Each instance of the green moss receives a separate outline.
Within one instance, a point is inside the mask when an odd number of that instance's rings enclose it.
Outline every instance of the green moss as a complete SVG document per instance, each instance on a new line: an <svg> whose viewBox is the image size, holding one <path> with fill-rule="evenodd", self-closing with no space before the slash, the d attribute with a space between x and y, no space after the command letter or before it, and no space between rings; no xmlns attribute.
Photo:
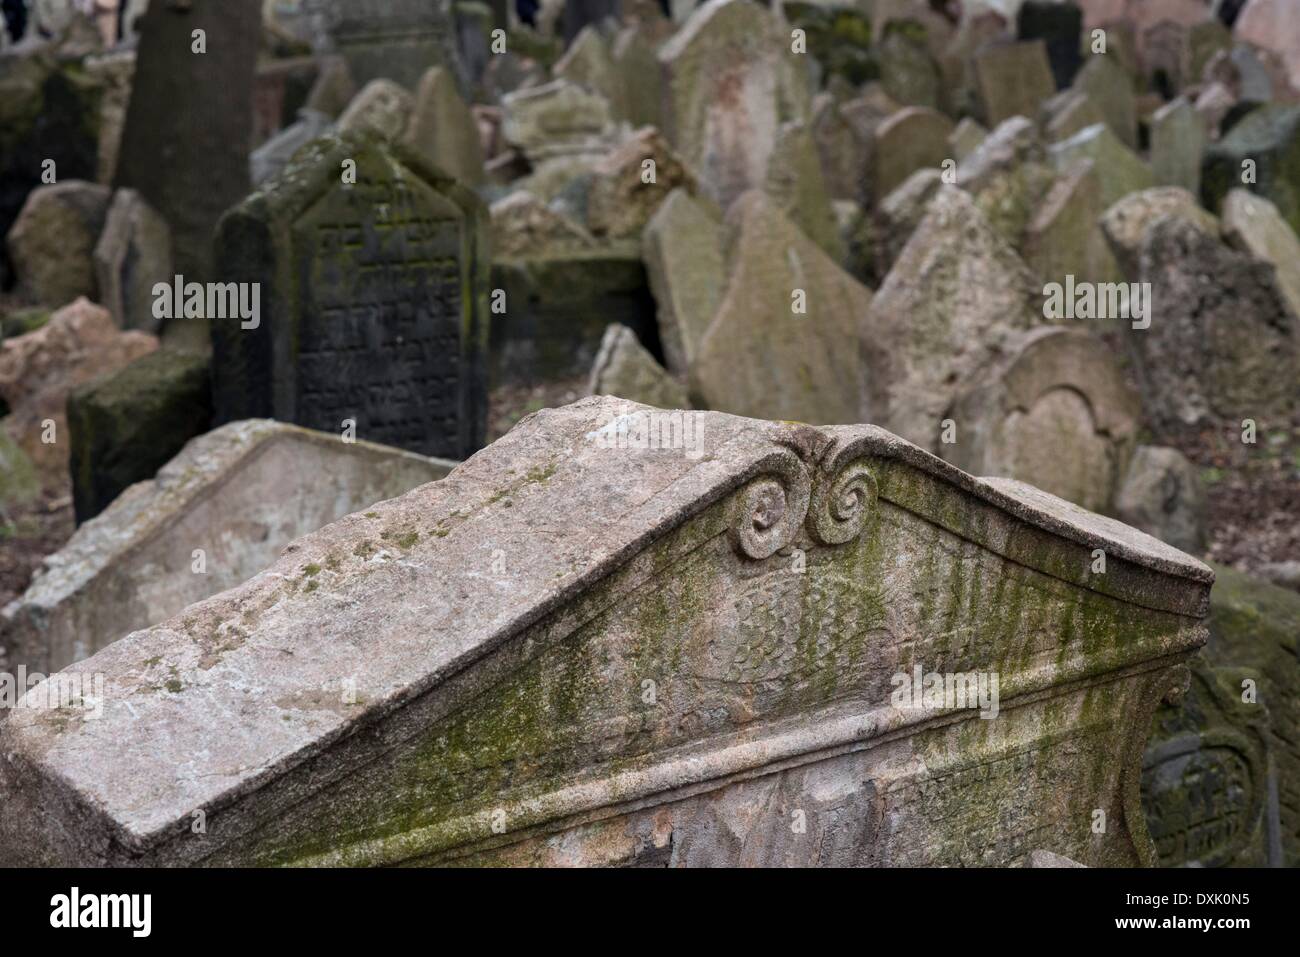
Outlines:
<svg viewBox="0 0 1300 957"><path fill-rule="evenodd" d="M418 531L411 531L402 535L396 539L396 544L404 550L408 550L418 542L420 535Z"/></svg>

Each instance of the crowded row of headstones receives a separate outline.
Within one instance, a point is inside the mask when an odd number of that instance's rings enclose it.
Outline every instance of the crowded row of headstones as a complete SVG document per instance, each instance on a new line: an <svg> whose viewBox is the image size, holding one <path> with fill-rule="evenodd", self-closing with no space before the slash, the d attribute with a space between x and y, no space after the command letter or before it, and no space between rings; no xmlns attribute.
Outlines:
<svg viewBox="0 0 1300 957"><path fill-rule="evenodd" d="M196 3L180 10L155 2L116 47L71 10L0 54L5 300L0 375L5 508L69 478L80 529L4 614L7 665L57 670L259 573L296 537L443 475L488 439L489 414L529 412L520 396L596 393L667 409L713 410L774 421L876 424L971 474L1016 478L1199 556L1206 546L1198 469L1160 438L1190 427L1286 427L1295 421L1300 360L1300 45L1280 3L1254 0L1229 24L1204 0L961 5L959 16L906 0L838 5L720 0L704 4L542 5L529 27L513 11L474 3ZM1295 647L1300 595L1218 567L1209 646L1185 703L1162 709L1143 775L1150 828L1163 863L1295 862L1300 851L1300 764ZM1242 680L1262 689L1244 703Z"/></svg>

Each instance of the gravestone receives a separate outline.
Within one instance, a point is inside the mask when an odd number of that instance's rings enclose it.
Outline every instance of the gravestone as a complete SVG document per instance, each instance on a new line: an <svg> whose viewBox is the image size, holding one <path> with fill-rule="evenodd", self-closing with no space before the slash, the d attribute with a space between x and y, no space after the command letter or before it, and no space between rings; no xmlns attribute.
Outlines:
<svg viewBox="0 0 1300 957"><path fill-rule="evenodd" d="M502 100L503 114L502 135L507 143L521 150L534 166L552 158L573 155L601 155L607 150L612 136L613 124L609 102L602 97L560 78L550 83L523 88L507 94Z"/></svg>
<svg viewBox="0 0 1300 957"><path fill-rule="evenodd" d="M407 146L422 153L436 166L466 185L476 186L482 182L484 175L484 156L477 123L456 89L454 79L446 69L434 66L422 77L416 89L410 120L402 138Z"/></svg>
<svg viewBox="0 0 1300 957"><path fill-rule="evenodd" d="M1139 257L1143 243L1151 226L1164 217L1176 217L1184 220L1209 235L1218 237L1221 228L1216 217L1202 209L1193 195L1181 187L1167 186L1147 189L1129 194L1104 211L1099 221L1100 228L1115 256L1123 276L1130 280L1136 280L1139 269Z"/></svg>
<svg viewBox="0 0 1300 957"><path fill-rule="evenodd" d="M1115 499L1115 513L1118 518L1179 549L1198 555L1205 552L1205 498L1197 468L1181 453L1173 448L1143 445L1137 448L1121 481Z"/></svg>
<svg viewBox="0 0 1300 957"><path fill-rule="evenodd" d="M1293 312L1300 317L1300 241L1291 227L1283 220L1276 207L1266 199L1244 189L1233 189L1226 196L1222 210L1224 235L1233 246L1273 266L1276 271L1277 283Z"/></svg>
<svg viewBox="0 0 1300 957"><path fill-rule="evenodd" d="M864 281L882 282L885 278L928 209L930 201L942 184L942 175L938 169L930 168L917 171L879 202L875 210L862 217L854 236L854 244L860 257L858 269L863 275Z"/></svg>
<svg viewBox="0 0 1300 957"><path fill-rule="evenodd" d="M408 88L414 88L431 65L447 68L462 82L466 79L458 55L450 0L324 0L322 27L328 37L329 50L341 55L347 62L358 87L378 78L390 79Z"/></svg>
<svg viewBox="0 0 1300 957"><path fill-rule="evenodd" d="M1058 178L1035 211L1024 232L1023 254L1027 264L1043 282L1064 283L1066 275L1073 275L1078 280L1096 283L1112 282L1124 278L1098 222L1105 210L1101 205L1095 167L1092 161L1085 160Z"/></svg>
<svg viewBox="0 0 1300 957"><path fill-rule="evenodd" d="M338 434L351 421L357 437L428 454L461 459L481 445L485 429L487 317L486 212L470 191L408 151L365 137L330 135L307 146L280 176L224 216L216 240L221 276L236 283L259 284L262 314L251 321L239 316L212 319L214 410L217 423L245 418L270 417ZM355 163L355 184L343 182Z"/></svg>
<svg viewBox="0 0 1300 957"><path fill-rule="evenodd" d="M956 183L976 197L976 206L997 232L1015 248L1022 246L1024 232L1037 206L1056 178L1052 168L1047 162L1043 143L1032 120L1017 115L999 124L961 164L956 171Z"/></svg>
<svg viewBox="0 0 1300 957"><path fill-rule="evenodd" d="M1152 115L1150 127L1150 151L1152 172L1157 185L1180 186L1196 196L1200 193L1201 160L1207 141L1204 121L1185 97L1181 97L1163 106Z"/></svg>
<svg viewBox="0 0 1300 957"><path fill-rule="evenodd" d="M1042 323L1042 288L1010 246L1000 237L963 190L943 183L932 199L924 216L878 290L858 332L866 370L861 419L885 423L893 431L928 450L937 448L944 418L960 385L995 358L1016 332Z"/></svg>
<svg viewBox="0 0 1300 957"><path fill-rule="evenodd" d="M596 236L616 239L637 238L660 205L675 188L684 188L694 193L699 188L695 179L656 128L646 127L635 132L594 164L586 190L585 204L586 226Z"/></svg>
<svg viewBox="0 0 1300 957"><path fill-rule="evenodd" d="M1120 366L1102 343L1083 330L1046 326L1027 331L1011 341L1004 355L963 385L948 414L955 424L955 442L938 445L941 457L974 475L1014 477L1092 511L1108 512L1134 449L1141 411L1139 398L1125 382Z"/></svg>
<svg viewBox="0 0 1300 957"><path fill-rule="evenodd" d="M1234 34L1238 39L1277 54L1285 66L1291 86L1300 92L1300 22L1293 7L1284 0L1252 0L1242 11L1234 27Z"/></svg>
<svg viewBox="0 0 1300 957"><path fill-rule="evenodd" d="M296 120L256 149L250 155L250 179L253 187L260 187L267 181L280 174L296 152L311 141L322 135L331 127L333 122L329 116L319 111L303 108Z"/></svg>
<svg viewBox="0 0 1300 957"><path fill-rule="evenodd" d="M290 541L351 513L444 476L454 464L366 442L344 443L338 437L267 420L232 422L192 440L150 480L131 487L97 518L81 526L65 546L48 559L25 593L0 611L0 631L9 666L47 672L79 661L131 632L161 622L195 602L242 583L273 562Z"/></svg>
<svg viewBox="0 0 1300 957"><path fill-rule="evenodd" d="M1095 55L1090 58L1075 80L1074 88L1086 94L1102 115L1106 124L1119 140L1131 150L1138 147L1136 102L1131 79L1114 58L1104 55Z"/></svg>
<svg viewBox="0 0 1300 957"><path fill-rule="evenodd" d="M789 52L789 38L782 35L769 11L749 0L714 0L693 17L658 51L664 93L664 132L688 166L696 172L706 193L724 209L745 189L761 186L782 122L808 118L811 98L802 57Z"/></svg>
<svg viewBox="0 0 1300 957"><path fill-rule="evenodd" d="M1300 323L1280 290L1273 267L1228 247L1217 237L1181 218L1167 217L1156 221L1146 232L1139 254L1139 281L1150 283L1151 302L1156 306L1149 329L1127 331L1136 370L1149 419L1165 427L1199 423L1229 423L1238 430L1246 417L1266 424L1289 417L1295 412L1295 382L1300 374Z"/></svg>
<svg viewBox="0 0 1300 957"><path fill-rule="evenodd" d="M338 131L372 135L388 141L396 141L402 136L411 120L415 100L407 89L391 80L381 78L370 81L357 94L337 120Z"/></svg>
<svg viewBox="0 0 1300 957"><path fill-rule="evenodd" d="M1149 537L1016 482L976 480L874 426L811 427L706 413L667 415L615 399L592 398L534 415L445 478L304 536L256 578L112 644L67 672L104 677L95 721L25 703L0 724L0 862L58 864L543 864L1012 866L1045 849L1090 866L1154 865L1136 787L1152 711L1187 680L1187 661L1205 642L1210 569ZM1000 694L911 703L896 692L919 672L1000 678ZM1107 575L1089 574L1094 547L1109 553ZM202 809L205 833L190 829ZM1093 832L1099 808L1109 825Z"/></svg>
<svg viewBox="0 0 1300 957"><path fill-rule="evenodd" d="M134 190L123 189L116 192L108 209L106 220L93 254L99 299L110 311L119 327L126 329L139 329L156 334L162 325L154 313L153 287L160 282L171 283L175 274L172 263L170 230L165 220Z"/></svg>
<svg viewBox="0 0 1300 957"><path fill-rule="evenodd" d="M1075 166L1081 160L1088 159L1094 162L1098 181L1102 206L1108 207L1131 193L1146 189L1154 185L1154 179L1150 167L1135 153L1121 142L1106 124L1096 124L1065 140L1049 146L1049 155L1058 170L1063 171Z"/></svg>
<svg viewBox="0 0 1300 957"><path fill-rule="evenodd" d="M40 187L32 191L6 238L6 245L20 291L31 301L53 307L62 306L81 296L96 298L97 286L93 253L104 225L111 199L111 191L103 185L75 180L68 180L57 184Z"/></svg>
<svg viewBox="0 0 1300 957"><path fill-rule="evenodd" d="M698 393L707 408L762 418L787 419L819 424L848 422L856 418L862 372L857 348L858 322L871 303L871 291L843 270L795 226L765 194L757 190L744 194L729 211L730 271L723 299L700 343L690 370L693 395Z"/></svg>
<svg viewBox="0 0 1300 957"><path fill-rule="evenodd" d="M552 69L552 76L581 86L605 98L609 102L614 118L622 119L627 115L626 104L627 93L624 84L624 75L616 69L609 41L594 25L588 25L581 30Z"/></svg>
<svg viewBox="0 0 1300 957"><path fill-rule="evenodd" d="M645 82L645 78L658 76L659 67L656 53L659 41L653 27L640 23L628 25L616 35L612 48L612 55L617 76L617 86L623 93L622 109L624 118L634 127L662 126L662 101L655 83Z"/></svg>
<svg viewBox="0 0 1300 957"><path fill-rule="evenodd" d="M1208 208L1217 211L1230 190L1242 186L1246 160L1252 161L1255 178L1250 190L1272 202L1294 231L1300 232L1300 106L1267 105L1252 112L1205 152L1202 168L1202 198Z"/></svg>
<svg viewBox="0 0 1300 957"><path fill-rule="evenodd" d="M877 202L919 169L939 167L951 154L948 140L954 129L951 120L935 110L919 107L908 107L888 117L875 128L874 154L876 159L872 184Z"/></svg>
<svg viewBox="0 0 1300 957"><path fill-rule="evenodd" d="M975 55L974 66L985 124L991 128L1014 116L1036 117L1040 104L1052 96L1056 89L1044 44L1040 39L1021 43L1007 43L988 46Z"/></svg>
<svg viewBox="0 0 1300 957"><path fill-rule="evenodd" d="M552 255L597 248L598 243L583 227L548 206L527 190L519 189L498 200L490 206L492 255L496 259Z"/></svg>
<svg viewBox="0 0 1300 957"><path fill-rule="evenodd" d="M762 188L792 221L829 256L839 263L844 259L843 241L812 131L806 123L787 122L781 125L771 154Z"/></svg>
<svg viewBox="0 0 1300 957"><path fill-rule="evenodd" d="M650 286L657 308L658 329L668 369L677 373L686 372L698 353L699 345L719 306L726 281L723 228L703 204L682 188L672 192L651 218L643 233L642 249Z"/></svg>
<svg viewBox="0 0 1300 957"><path fill-rule="evenodd" d="M1076 90L1063 91L1043 106L1047 119L1044 128L1045 137L1050 143L1068 139L1084 129L1098 123L1105 123L1105 118L1092 100L1086 93Z"/></svg>
<svg viewBox="0 0 1300 957"><path fill-rule="evenodd" d="M667 372L637 340L635 335L625 326L612 324L607 329L592 367L587 393L594 395L609 395L664 409L689 409L690 405L685 387L672 378Z"/></svg>
<svg viewBox="0 0 1300 957"><path fill-rule="evenodd" d="M1081 67L1082 12L1074 3L1052 2L1045 0L1028 0L1020 6L1017 16L1017 36L1021 41L1040 39L1044 42L1057 88L1062 89L1068 87Z"/></svg>
<svg viewBox="0 0 1300 957"><path fill-rule="evenodd" d="M204 282L220 278L212 275L212 233L220 216L248 193L254 73L262 24L260 0L194 0L188 4L152 3L142 18L135 74L121 143L114 186L135 189L171 226L175 269L189 280ZM207 53L192 53L193 30L205 31ZM160 117L173 117L175 122L159 122Z"/></svg>
<svg viewBox="0 0 1300 957"><path fill-rule="evenodd" d="M949 137L950 155L959 163L974 152L988 135L988 130L971 117L965 117L955 127Z"/></svg>

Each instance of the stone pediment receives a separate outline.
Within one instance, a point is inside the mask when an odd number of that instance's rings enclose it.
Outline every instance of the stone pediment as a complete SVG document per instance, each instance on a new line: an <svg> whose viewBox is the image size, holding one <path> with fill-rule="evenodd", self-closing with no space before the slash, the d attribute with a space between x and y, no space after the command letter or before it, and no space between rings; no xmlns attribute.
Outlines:
<svg viewBox="0 0 1300 957"><path fill-rule="evenodd" d="M1204 643L1210 569L1143 534L1015 482L978 480L875 426L812 427L708 413L666 413L604 397L536 413L443 479L341 520L291 544L277 563L247 582L109 646L69 671L103 676L102 713L18 708L0 729L0 860L85 863L374 864L418 862L762 864L1006 864L1040 847L1093 866L1152 862L1138 799L1141 756L1153 708L1187 681L1183 661ZM899 705L900 680L918 674L997 675L996 718L967 707Z"/></svg>

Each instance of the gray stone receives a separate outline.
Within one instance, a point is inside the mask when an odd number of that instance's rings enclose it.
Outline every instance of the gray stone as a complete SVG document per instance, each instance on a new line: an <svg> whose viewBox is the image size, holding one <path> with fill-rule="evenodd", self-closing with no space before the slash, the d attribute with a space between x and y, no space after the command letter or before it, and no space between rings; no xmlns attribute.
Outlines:
<svg viewBox="0 0 1300 957"><path fill-rule="evenodd" d="M1157 185L1179 186L1198 196L1200 192L1201 157L1208 140L1204 120L1185 97L1180 97L1159 109L1152 117L1150 131L1150 151L1152 172Z"/></svg>
<svg viewBox="0 0 1300 957"><path fill-rule="evenodd" d="M1136 278L1139 270L1139 257L1143 243L1151 226L1165 217L1178 217L1211 236L1218 236L1220 229L1218 220L1199 206L1194 195L1179 186L1153 187L1130 194L1106 209L1099 222L1100 227L1116 258L1123 276L1131 280Z"/></svg>
<svg viewBox="0 0 1300 957"><path fill-rule="evenodd" d="M1294 231L1300 232L1300 106L1267 105L1253 111L1206 151L1202 168L1202 198L1208 208L1217 211L1230 190L1243 186L1244 163L1252 161L1255 180L1251 185L1251 191L1271 201Z"/></svg>
<svg viewBox="0 0 1300 957"><path fill-rule="evenodd" d="M1136 149L1138 144L1136 103L1131 80L1122 67L1111 57L1103 55L1091 56L1075 81L1074 88L1085 93L1102 115L1106 124L1119 140L1130 149Z"/></svg>
<svg viewBox="0 0 1300 957"><path fill-rule="evenodd" d="M223 277L259 290L259 314L253 318L227 310L212 320L216 422L266 416L336 433L352 421L356 437L452 458L468 456L482 444L486 413L487 280L486 211L472 191L427 164L422 156L378 140L348 134L322 137L305 148L282 174L224 216L215 242ZM355 162L356 184L342 183L345 161Z"/></svg>
<svg viewBox="0 0 1300 957"><path fill-rule="evenodd" d="M621 325L610 325L606 331L592 369L588 387L588 394L613 396L664 409L690 409L686 388L671 377L668 373L638 341L632 331Z"/></svg>
<svg viewBox="0 0 1300 957"><path fill-rule="evenodd" d="M951 158L949 140L954 128L951 120L934 110L920 107L908 107L889 116L875 128L873 190L878 201L901 184L913 173L920 169L939 167L945 159Z"/></svg>
<svg viewBox="0 0 1300 957"><path fill-rule="evenodd" d="M333 120L340 116L354 98L358 90L346 59L337 56L321 57L318 75L304 103L303 109L312 111Z"/></svg>
<svg viewBox="0 0 1300 957"><path fill-rule="evenodd" d="M1103 206L1109 207L1130 193L1146 189L1154 185L1154 178L1149 166L1135 153L1123 144L1106 124L1097 124L1082 131L1070 138L1049 147L1049 155L1058 169L1063 171L1076 165L1080 160L1089 159L1094 162Z"/></svg>
<svg viewBox="0 0 1300 957"><path fill-rule="evenodd" d="M455 464L365 442L344 443L339 437L267 420L234 422L194 439L152 479L132 486L98 517L80 527L68 544L48 559L25 593L0 612L3 649L10 669L20 665L39 671L62 668L81 660L130 633L168 619L198 601L242 583L273 563L290 541L351 513L443 477ZM382 541L371 553L401 554L397 541Z"/></svg>
<svg viewBox="0 0 1300 957"><path fill-rule="evenodd" d="M1025 866L1029 868L1082 868L1087 867L1070 858L1044 850L1034 850L1029 854Z"/></svg>
<svg viewBox="0 0 1300 957"><path fill-rule="evenodd" d="M7 248L21 293L30 301L54 307L62 306L81 296L97 298L96 272L94 258L96 243L104 226L112 194L106 186L82 181L70 180L40 188L32 192L6 238Z"/></svg>
<svg viewBox="0 0 1300 957"><path fill-rule="evenodd" d="M845 253L828 186L825 179L813 134L805 123L782 124L770 157L763 189L799 228L836 262L843 262Z"/></svg>
<svg viewBox="0 0 1300 957"><path fill-rule="evenodd" d="M303 109L295 122L289 125L254 150L250 155L250 178L254 187L259 187L269 180L279 175L298 150L330 129L333 124L329 116L316 110Z"/></svg>
<svg viewBox="0 0 1300 957"><path fill-rule="evenodd" d="M764 193L751 190L727 214L732 233L729 276L723 299L691 366L692 395L698 394L706 407L755 417L794 420L816 424L846 422L855 419L862 374L857 346L859 320L871 303L871 290L857 282L798 229Z"/></svg>
<svg viewBox="0 0 1300 957"><path fill-rule="evenodd" d="M647 126L637 131L593 165L585 205L586 225L594 235L614 239L637 238L660 205L674 189L683 188L695 193L697 186L695 178L656 129Z"/></svg>
<svg viewBox="0 0 1300 957"><path fill-rule="evenodd" d="M0 725L0 860L7 864L308 864L1011 865L1044 848L1094 867L1153 864L1134 786L1154 706L1187 679L1186 661L1203 645L1211 570L1145 535L1017 483L974 480L873 426L813 428L706 413L669 415L609 398L539 412L447 477L298 539L275 564L240 586L114 643L66 673L103 676L93 717L40 709L32 695ZM911 707L895 692L919 671L1000 675L999 724L991 730L976 707ZM1124 575L1090 575L1091 550L1101 547ZM1111 823L1101 835L1090 827L1098 808ZM197 837L189 826L202 809L207 830ZM795 809L808 826L792 833Z"/></svg>
<svg viewBox="0 0 1300 957"><path fill-rule="evenodd" d="M601 155L611 145L612 121L609 101L570 82L561 79L544 85L522 89L503 97L503 137L507 143L523 151L534 164L551 157L578 154Z"/></svg>
<svg viewBox="0 0 1300 957"><path fill-rule="evenodd" d="M1041 323L1041 288L1022 261L985 219L965 191L943 184L934 196L925 215L875 295L858 332L867 376L861 418L886 424L888 428L929 451L938 447L942 423L961 384L1003 352L1014 333Z"/></svg>
<svg viewBox="0 0 1300 957"><path fill-rule="evenodd" d="M172 259L170 230L165 220L134 190L122 189L114 195L93 255L100 301L109 309L119 327L157 333L162 323L154 314L154 285L160 282L171 284L174 274Z"/></svg>
<svg viewBox="0 0 1300 957"><path fill-rule="evenodd" d="M936 109L940 107L943 93L939 67L924 43L910 35L907 30L887 30L873 49L878 66L881 85L885 93L900 104L906 106L918 106Z"/></svg>
<svg viewBox="0 0 1300 957"><path fill-rule="evenodd" d="M883 199L871 215L864 216L859 224L857 244L867 256L868 261L862 271L876 282L883 281L927 211L930 201L942 184L942 175L938 169L931 168L917 171Z"/></svg>
<svg viewBox="0 0 1300 957"><path fill-rule="evenodd" d="M596 248L597 242L583 227L548 206L527 190L517 190L494 203L490 208L492 237L491 248L494 259L542 257L550 255L561 255L578 250Z"/></svg>
<svg viewBox="0 0 1300 957"><path fill-rule="evenodd" d="M721 302L726 279L723 251L724 240L722 227L703 204L682 189L673 191L652 217L643 234L643 254L651 290L657 306L658 328L668 368L675 373L685 373L698 354L699 345Z"/></svg>
<svg viewBox="0 0 1300 957"><path fill-rule="evenodd" d="M656 52L658 45L653 28L638 23L628 25L615 36L611 51L618 87L622 90L621 114L633 127L652 126L661 127L663 106L658 87L654 82L647 82L647 78L659 76L659 66Z"/></svg>
<svg viewBox="0 0 1300 957"><path fill-rule="evenodd" d="M415 93L410 119L402 136L403 142L412 149L422 153L436 166L469 186L477 186L484 179L484 156L477 123L456 89L454 78L445 68L433 67L422 77Z"/></svg>
<svg viewBox="0 0 1300 957"><path fill-rule="evenodd" d="M1300 317L1300 243L1293 229L1283 220L1276 207L1271 202L1244 189L1232 189L1223 202L1223 231L1229 242L1237 248L1274 267L1279 288L1294 314Z"/></svg>
<svg viewBox="0 0 1300 957"><path fill-rule="evenodd" d="M1045 45L1040 39L1021 43L1008 43L989 46L975 56L974 67L986 125L993 127L1014 116L1035 117L1041 104L1055 93L1056 89Z"/></svg>
<svg viewBox="0 0 1300 957"><path fill-rule="evenodd" d="M114 50L102 55L89 57L83 63L84 68L99 90L100 101L98 131L98 151L97 182L110 185L115 178L120 148L136 65L136 52L132 50Z"/></svg>
<svg viewBox="0 0 1300 957"><path fill-rule="evenodd" d="M1198 555L1204 552L1206 544L1205 517L1205 498L1197 470L1186 457L1175 449L1144 445L1137 448L1119 487L1115 502L1115 513L1120 519L1177 548Z"/></svg>
<svg viewBox="0 0 1300 957"><path fill-rule="evenodd" d="M1066 275L1073 275L1078 280L1096 283L1106 283L1124 278L1099 224L1104 209L1100 203L1100 192L1093 162L1085 160L1058 178L1035 211L1024 232L1023 253L1026 262L1039 278L1046 282L1064 283Z"/></svg>
<svg viewBox="0 0 1300 957"><path fill-rule="evenodd" d="M658 50L664 85L664 130L669 140L700 179L704 191L724 209L744 190L762 185L782 122L808 119L811 95L806 78L788 54L789 40L768 10L748 0L713 0Z"/></svg>
<svg viewBox="0 0 1300 957"><path fill-rule="evenodd" d="M627 97L623 74L616 69L609 43L595 25L588 25L581 30L552 69L552 76L575 84L601 96L610 104L611 112L615 119L623 119L627 116L626 101Z"/></svg>
<svg viewBox="0 0 1300 957"><path fill-rule="evenodd" d="M1068 139L1083 130L1093 125L1105 122L1105 118L1088 94L1078 90L1063 91L1044 105L1045 118L1044 131L1046 139L1050 142L1057 142Z"/></svg>
<svg viewBox="0 0 1300 957"><path fill-rule="evenodd" d="M357 83L363 85L377 78L390 79L411 89L431 66L444 66L463 83L467 77L458 56L450 0L325 0L323 26L330 51L336 52L345 58Z"/></svg>
<svg viewBox="0 0 1300 957"><path fill-rule="evenodd" d="M951 156L959 163L974 152L988 135L988 130L971 117L965 117L957 125L949 136L949 148Z"/></svg>
<svg viewBox="0 0 1300 957"><path fill-rule="evenodd" d="M338 119L336 126L339 132L368 135L392 142L401 138L411 121L415 100L409 91L394 81L381 78L370 81L357 94Z"/></svg>
<svg viewBox="0 0 1300 957"><path fill-rule="evenodd" d="M1092 511L1108 512L1133 451L1141 413L1139 398L1126 384L1120 366L1101 342L1082 330L1042 327L1015 336L1003 356L966 382L951 409L956 441L938 445L940 456L973 474L1000 476L1021 480Z"/></svg>
<svg viewBox="0 0 1300 957"><path fill-rule="evenodd" d="M1056 178L1051 166L1047 163L1043 143L1032 121L1025 117L1015 116L998 125L956 170L956 182L975 197L977 208L1000 235L1014 247L1021 247L1024 232L1037 206Z"/></svg>

